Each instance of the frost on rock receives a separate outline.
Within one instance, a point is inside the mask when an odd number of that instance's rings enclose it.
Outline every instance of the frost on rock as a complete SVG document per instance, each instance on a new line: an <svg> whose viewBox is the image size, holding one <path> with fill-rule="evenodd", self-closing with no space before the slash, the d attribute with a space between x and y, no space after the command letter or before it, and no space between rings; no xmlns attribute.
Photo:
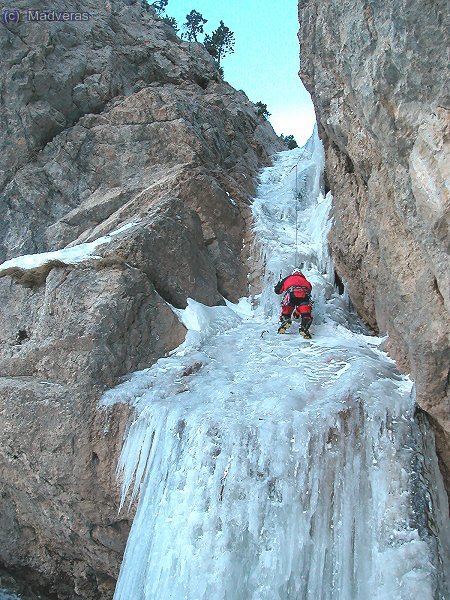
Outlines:
<svg viewBox="0 0 450 600"><path fill-rule="evenodd" d="M392 360L377 348L382 339L370 336L333 287L333 268L326 244L331 197L321 195L323 151L316 133L303 149L277 154L271 167L262 172L258 195L254 202L255 249L265 260L265 288L254 308L249 298L223 307L206 307L190 299L187 309L176 311L189 332L184 343L175 352L106 393L101 403L130 402L136 407L117 468L123 484L123 510L138 497L138 505L115 594L116 600L294 600L303 599L376 600L445 598L446 498L437 468L432 437L425 424L415 420L412 382L397 371ZM295 266L296 257L314 288L314 321L311 342L302 339L293 325L285 336L276 335L279 300L273 293L273 284Z"/></svg>

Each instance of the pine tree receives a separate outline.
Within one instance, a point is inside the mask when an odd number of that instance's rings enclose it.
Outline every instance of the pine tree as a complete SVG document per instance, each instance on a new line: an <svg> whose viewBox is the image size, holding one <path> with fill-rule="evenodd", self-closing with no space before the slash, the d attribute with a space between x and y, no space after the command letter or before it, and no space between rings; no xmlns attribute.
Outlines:
<svg viewBox="0 0 450 600"><path fill-rule="evenodd" d="M156 1L151 4L151 5L155 10L158 15L161 15L165 10L168 4L168 0L156 0Z"/></svg>
<svg viewBox="0 0 450 600"><path fill-rule="evenodd" d="M283 141L288 148L289 149L291 150L298 147L298 145L294 137L294 135L290 134L291 135L283 136L282 137Z"/></svg>
<svg viewBox="0 0 450 600"><path fill-rule="evenodd" d="M166 15L162 18L163 22L169 25L177 32L179 31L179 28L176 20L174 17L170 17Z"/></svg>
<svg viewBox="0 0 450 600"><path fill-rule="evenodd" d="M260 101L254 105L258 107L257 112L258 115L263 117L266 121L271 114L268 110L267 106L268 105L264 103Z"/></svg>
<svg viewBox="0 0 450 600"><path fill-rule="evenodd" d="M203 34L204 32L203 27L207 22L200 13L193 9L189 14L186 15L186 21L183 25L183 29L186 31L186 35L188 40L198 42L198 35Z"/></svg>
<svg viewBox="0 0 450 600"><path fill-rule="evenodd" d="M204 44L209 53L215 58L218 67L220 68L221 59L227 54L234 52L234 43L235 45L234 33L225 25L223 21L220 21L219 27L209 35L205 36Z"/></svg>

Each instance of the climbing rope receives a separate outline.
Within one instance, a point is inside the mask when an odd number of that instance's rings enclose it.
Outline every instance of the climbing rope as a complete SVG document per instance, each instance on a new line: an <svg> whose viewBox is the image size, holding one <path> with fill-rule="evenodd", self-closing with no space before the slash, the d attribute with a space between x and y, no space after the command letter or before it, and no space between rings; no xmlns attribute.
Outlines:
<svg viewBox="0 0 450 600"><path fill-rule="evenodd" d="M304 158L306 150L306 147L305 147L295 166L291 168L290 173L295 167L295 256L294 267L297 267L298 259L298 204L299 200L298 183L298 165L300 161Z"/></svg>
<svg viewBox="0 0 450 600"><path fill-rule="evenodd" d="M295 174L296 187L295 204L295 257L294 266L297 267L298 251L298 205L299 201L298 194L298 161L294 169L296 169Z"/></svg>

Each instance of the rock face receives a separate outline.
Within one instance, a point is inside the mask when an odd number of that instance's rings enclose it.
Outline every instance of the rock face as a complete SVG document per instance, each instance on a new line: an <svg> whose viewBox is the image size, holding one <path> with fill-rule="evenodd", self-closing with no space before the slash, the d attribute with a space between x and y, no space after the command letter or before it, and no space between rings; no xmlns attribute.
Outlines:
<svg viewBox="0 0 450 600"><path fill-rule="evenodd" d="M389 352L415 380L418 404L431 416L436 431L438 451L447 480L450 463L449 439L448 368L450 358L448 348L450 298L448 260L448 189L444 183L450 167L448 133L448 107L445 41L447 37L446 19L448 6L445 1L390 0L380 3L373 0L299 0L301 78L311 93L326 151L326 169L328 181L334 196L334 222L330 239L338 274L346 281L352 301L366 322L389 336Z"/></svg>
<svg viewBox="0 0 450 600"><path fill-rule="evenodd" d="M257 170L269 161L270 152L282 148L274 133L242 92L237 92L219 78L212 60L200 44L181 43L170 27L159 21L145 2L112 0L72 2L70 9L91 13L88 21L69 23L29 23L23 13L21 23L0 27L0 107L0 187L2 214L0 225L0 262L26 253L38 253L91 241L129 224L126 229L98 248L97 257L74 265L55 260L34 270L9 269L0 273L2 316L0 359L0 417L2 422L0 452L0 565L58 598L110 598L130 525L128 515L118 515L118 489L114 472L130 408L123 406L100 410L96 405L103 391L117 383L124 374L147 367L183 340L185 332L169 305L185 307L188 296L210 305L236 299L247 292L247 256L243 244L249 220L248 202ZM40 8L41 2L18 1L18 9ZM65 3L55 0L51 9L67 10Z"/></svg>

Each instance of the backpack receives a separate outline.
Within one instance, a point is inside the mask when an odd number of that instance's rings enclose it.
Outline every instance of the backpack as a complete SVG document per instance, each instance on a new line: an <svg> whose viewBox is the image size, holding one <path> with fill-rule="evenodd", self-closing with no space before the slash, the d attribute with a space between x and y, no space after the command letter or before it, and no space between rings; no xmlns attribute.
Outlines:
<svg viewBox="0 0 450 600"><path fill-rule="evenodd" d="M288 304L291 306L296 306L304 304L308 304L310 300L310 293L309 289L305 286L300 286L298 285L289 287L286 293L285 297L287 300L286 304Z"/></svg>

